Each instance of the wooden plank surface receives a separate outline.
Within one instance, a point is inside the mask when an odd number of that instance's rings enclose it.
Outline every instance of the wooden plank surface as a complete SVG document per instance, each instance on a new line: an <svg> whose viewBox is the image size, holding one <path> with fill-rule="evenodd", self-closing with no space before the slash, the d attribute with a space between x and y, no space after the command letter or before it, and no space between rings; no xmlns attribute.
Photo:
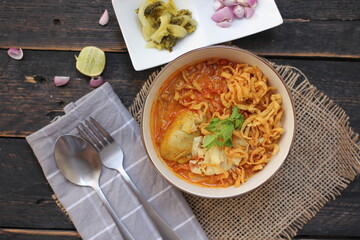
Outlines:
<svg viewBox="0 0 360 240"><path fill-rule="evenodd" d="M42 126L46 125L54 117L62 110L63 106L92 90L88 85L89 79L78 73L75 67L75 60L74 55L79 52L30 51L25 51L26 55L22 61L16 61L9 58L3 49L0 59L4 60L0 66L0 70L4 73L0 77L0 81L4 84L0 91L0 101L4 103L0 108L2 109L1 113L0 135L5 136L25 136ZM114 54L107 54L107 65L103 76L114 85L125 105L129 106L145 80L151 71L135 72L131 65L127 54L112 53ZM64 87L56 87L53 83L53 77L57 75L70 76L72 79L68 85ZM16 121L20 115L25 121Z"/></svg>
<svg viewBox="0 0 360 240"><path fill-rule="evenodd" d="M327 21L331 20L342 21L356 21L360 19L360 6L358 0L338 0L316 1L295 1L279 0L275 0L276 3L283 18L288 19L295 19L317 21Z"/></svg>
<svg viewBox="0 0 360 240"><path fill-rule="evenodd" d="M0 76L0 83L3 87L0 91L1 110L0 114L1 120L0 157L1 161L0 176L1 187L0 192L0 227L7 228L75 230L72 225L58 208L51 197L53 193L45 179L35 157L30 148L22 137L48 124L56 114L61 114L61 110L65 104L74 101L91 90L88 86L88 79L77 73L73 56L77 52L37 51L27 51L25 59L20 62L7 58L3 50L3 72L7 74ZM360 88L359 81L360 70L358 61L303 60L299 59L279 59L269 58L274 62L285 65L291 65L303 70L311 82L324 92L349 113L351 126L356 130L360 131L359 110L360 97L358 93ZM300 236L324 234L328 236L360 236L360 230L357 226L360 218L360 182L358 178L337 200L331 201L317 214L315 218L300 231ZM130 64L127 54L115 53L107 53L107 66L104 75L109 81L126 106L129 106L145 80L154 69L141 72L135 72ZM53 75L68 75L73 78L67 86L58 88L53 85L52 79ZM25 236L30 239L31 233ZM16 233L16 237L23 235Z"/></svg>
<svg viewBox="0 0 360 240"><path fill-rule="evenodd" d="M23 137L37 130L46 125L57 115L62 113L62 108L70 102L75 100L92 90L88 85L89 78L82 76L75 68L75 60L74 56L77 52L39 51L25 51L25 58L21 61L16 61L8 57L5 50L0 50L0 71L5 74L0 75L0 83L2 87L0 91L1 110L0 115L0 136L15 137ZM337 103L347 111L350 117L351 126L360 132L360 111L359 107L360 101L359 93L360 85L359 79L360 73L360 66L358 61L299 60L269 58L269 60L280 64L293 65L302 70L312 83L327 94ZM127 54L117 53L107 53L107 65L103 75L112 85L126 107L130 106L137 93L150 74L154 69L138 72L133 70ZM63 87L55 87L52 78L57 75L71 76L70 83ZM20 117L23 121L17 121Z"/></svg>
<svg viewBox="0 0 360 240"><path fill-rule="evenodd" d="M49 240L47 239L56 240L79 240L80 238L75 231L69 231L47 230L39 230L17 229L0 229L0 239L25 240L29 240L33 239L40 240ZM325 237L320 240L346 240L357 239L355 238L341 238L335 237L327 238ZM295 237L294 240L318 240L321 238L317 238L300 236L301 237Z"/></svg>
<svg viewBox="0 0 360 240"><path fill-rule="evenodd" d="M353 39L360 39L360 25L358 21L345 22L339 21L328 21L330 22L320 21L286 20L283 24L275 28L244 38L234 41L235 45L249 50L260 55L265 55L273 57L280 56L302 57L343 58L349 58L360 59L360 45Z"/></svg>
<svg viewBox="0 0 360 240"><path fill-rule="evenodd" d="M313 236L317 235L330 236L335 236L360 237L359 220L360 222L360 176L355 181L350 184L346 190L342 192L341 196L338 197L334 200L329 201L319 212L316 216L305 225L298 233L298 235L303 236Z"/></svg>
<svg viewBox="0 0 360 240"><path fill-rule="evenodd" d="M74 57L83 46L95 45L107 51L107 65L103 76L110 82L125 105L130 106L135 96L150 73L159 68L138 72L134 71L110 1L104 0L91 0L87 1L63 0L46 1L42 0L2 0L0 6L0 114L0 239L48 239L63 240L78 239L77 232L72 224L56 205L52 198L52 190L48 184L37 161L24 137L46 125L56 116L62 114L62 107L93 90L88 85L89 78L83 76L76 71ZM298 67L309 78L310 82L326 94L345 110L350 117L350 125L355 131L360 132L360 44L360 5L358 0L302 1L277 0L276 2L285 22L280 26L231 43L261 55L276 63ZM299 233L295 239L301 240L322 239L358 239L360 235L360 179L359 177L335 200L329 201L321 210ZM6 53L7 47L23 47L25 56L20 62L10 59ZM70 83L63 87L54 87L52 80L55 75L66 75L72 78ZM108 9L110 13L110 22L104 28L97 23L104 9Z"/></svg>
<svg viewBox="0 0 360 240"><path fill-rule="evenodd" d="M23 240L37 239L38 240L49 240L47 239L56 240L79 240L80 238L77 232L76 231L72 231L50 230L42 230L16 229L12 229L0 228L0 239Z"/></svg>
<svg viewBox="0 0 360 240"><path fill-rule="evenodd" d="M95 45L107 51L126 52L126 47L110 1L101 0L83 1L71 0L67 1L57 0L53 1L31 0L19 1L5 0L0 3L0 22L5 23L0 25L0 47L7 48L16 46L26 49L59 50L78 50L88 45ZM290 1L282 0L276 2L284 19L284 24L271 30L235 41L237 45L263 55L276 56L295 55L293 56L340 57L360 58L360 46L355 39L360 39L360 30L359 19L360 5L357 0L335 1L326 1L326 5L321 1ZM110 13L110 21L108 25L103 27L98 24L99 17L104 9L108 9Z"/></svg>
<svg viewBox="0 0 360 240"><path fill-rule="evenodd" d="M74 229L73 225L68 220L62 211L58 207L52 197L53 192L46 180L44 176L41 168L25 139L7 138L0 138L0 181L1 185L0 192L0 227L11 228L16 228L61 229Z"/></svg>
<svg viewBox="0 0 360 240"><path fill-rule="evenodd" d="M47 182L37 161L30 148L24 139L8 138L0 138L0 158L1 162L0 173L0 180L1 184L0 193L0 227L5 228L12 228L47 230L45 229L62 230L75 230L73 226L56 205L52 197L53 193ZM342 236L360 236L360 229L358 225L360 217L360 178L358 178L335 200L329 201L311 221L299 232L299 236L313 235Z"/></svg>

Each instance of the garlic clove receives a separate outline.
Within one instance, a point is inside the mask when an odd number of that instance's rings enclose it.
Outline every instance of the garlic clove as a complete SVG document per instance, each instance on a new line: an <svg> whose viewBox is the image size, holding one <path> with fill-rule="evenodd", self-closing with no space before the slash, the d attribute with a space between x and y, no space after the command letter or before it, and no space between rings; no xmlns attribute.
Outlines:
<svg viewBox="0 0 360 240"><path fill-rule="evenodd" d="M7 52L10 57L16 60L19 60L23 58L23 52L21 48L17 49L18 48L9 48Z"/></svg>
<svg viewBox="0 0 360 240"><path fill-rule="evenodd" d="M234 18L234 14L231 8L229 7L224 7L213 14L211 18L212 18L212 20L218 23L226 21L228 21L232 22L233 18Z"/></svg>
<svg viewBox="0 0 360 240"><path fill-rule="evenodd" d="M107 10L105 8L105 10L102 15L99 21L99 24L103 26L107 24L109 21L109 14Z"/></svg>
<svg viewBox="0 0 360 240"><path fill-rule="evenodd" d="M55 76L54 78L54 82L55 86L61 86L65 85L69 82L70 78L71 77L65 76Z"/></svg>
<svg viewBox="0 0 360 240"><path fill-rule="evenodd" d="M245 10L244 17L247 18L251 18L254 13L254 9L249 7L244 7L244 12Z"/></svg>
<svg viewBox="0 0 360 240"><path fill-rule="evenodd" d="M245 10L243 6L239 5L238 5L233 8L233 12L236 18L240 19L244 17L245 15Z"/></svg>
<svg viewBox="0 0 360 240"><path fill-rule="evenodd" d="M100 86L105 82L103 77L101 76L97 76L99 77L92 77L90 80L89 86L90 84L90 86L95 88Z"/></svg>
<svg viewBox="0 0 360 240"><path fill-rule="evenodd" d="M215 2L214 0L213 7L215 11L217 11L224 7L224 5L222 1L220 0L216 0Z"/></svg>

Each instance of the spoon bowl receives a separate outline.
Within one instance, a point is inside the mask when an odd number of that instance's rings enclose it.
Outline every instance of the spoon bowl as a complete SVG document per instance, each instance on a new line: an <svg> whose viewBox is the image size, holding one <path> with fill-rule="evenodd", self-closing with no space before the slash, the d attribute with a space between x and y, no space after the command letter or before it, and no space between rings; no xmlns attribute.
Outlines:
<svg viewBox="0 0 360 240"><path fill-rule="evenodd" d="M100 157L96 150L89 144L84 140L76 136L70 135L63 135L57 139L54 152L56 162L62 174L70 181L75 184L82 186L88 186L93 187L98 181L100 177L101 171L101 162Z"/></svg>
<svg viewBox="0 0 360 240"><path fill-rule="evenodd" d="M99 180L101 173L101 160L97 151L85 140L79 137L72 135L62 135L56 140L54 152L55 160L63 176L76 185L92 187L111 215L119 230L124 239L129 240L135 239L117 215L101 190L99 184Z"/></svg>

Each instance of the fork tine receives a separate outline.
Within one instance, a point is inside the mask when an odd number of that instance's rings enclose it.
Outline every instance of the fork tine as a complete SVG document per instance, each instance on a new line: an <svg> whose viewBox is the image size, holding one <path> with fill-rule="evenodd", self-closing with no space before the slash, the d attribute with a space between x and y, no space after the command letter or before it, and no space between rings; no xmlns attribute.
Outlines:
<svg viewBox="0 0 360 240"><path fill-rule="evenodd" d="M92 141L90 139L85 133L78 125L77 127L78 131L83 139L84 139L90 143L92 143ZM80 122L80 126L81 124L83 128L84 128L82 124Z"/></svg>
<svg viewBox="0 0 360 240"><path fill-rule="evenodd" d="M78 130L81 136L86 140L93 145L100 151L104 148L103 147L99 141L99 140L95 138L95 136L91 133L89 129L86 128L84 124L80 123L79 125L82 127L82 131L80 127L77 127Z"/></svg>
<svg viewBox="0 0 360 240"><path fill-rule="evenodd" d="M90 121L85 120L86 125L89 127L94 136L98 139L100 144L104 146L108 145L108 141L107 143L105 136L103 136L101 132L93 125L95 124L88 122Z"/></svg>
<svg viewBox="0 0 360 240"><path fill-rule="evenodd" d="M111 136L97 121L91 117L89 117L91 121L95 126L97 129L109 143L113 142L114 140Z"/></svg>

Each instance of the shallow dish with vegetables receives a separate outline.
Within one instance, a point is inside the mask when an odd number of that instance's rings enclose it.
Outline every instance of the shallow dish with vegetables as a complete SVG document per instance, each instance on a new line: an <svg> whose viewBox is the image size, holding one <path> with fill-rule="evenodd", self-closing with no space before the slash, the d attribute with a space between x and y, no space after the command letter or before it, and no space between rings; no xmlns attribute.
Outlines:
<svg viewBox="0 0 360 240"><path fill-rule="evenodd" d="M169 64L158 74L151 88L144 107L142 122L143 139L147 151L152 162L163 177L180 189L193 194L206 197L230 197L245 193L259 186L271 177L278 169L285 159L290 149L293 139L295 127L294 109L291 97L284 83L276 72L266 61L246 51L231 47L217 46L195 50L185 54Z"/></svg>
<svg viewBox="0 0 360 240"><path fill-rule="evenodd" d="M253 15L248 19L245 18L238 21L234 20L230 27L226 28L221 28L211 18L214 13L213 0L172 0L177 9L185 9L191 12L191 17L197 23L195 31L176 41L176 45L173 47L171 52L154 48L146 48L148 42L144 38L142 30L143 27L136 11L143 4L145 0L112 0L115 13L121 28L121 32L123 36L135 70L142 70L168 63L183 54L194 49L237 39L243 37L280 25L283 21L274 0L259 0Z"/></svg>
<svg viewBox="0 0 360 240"><path fill-rule="evenodd" d="M141 28L144 39L147 43L146 48L155 48L159 50L165 49L171 52L173 47L176 45L177 40L185 37L196 30L197 22L192 19L192 13L187 9L182 9L178 10L172 0L165 2L161 0L145 0L136 11L139 20L141 24Z"/></svg>

